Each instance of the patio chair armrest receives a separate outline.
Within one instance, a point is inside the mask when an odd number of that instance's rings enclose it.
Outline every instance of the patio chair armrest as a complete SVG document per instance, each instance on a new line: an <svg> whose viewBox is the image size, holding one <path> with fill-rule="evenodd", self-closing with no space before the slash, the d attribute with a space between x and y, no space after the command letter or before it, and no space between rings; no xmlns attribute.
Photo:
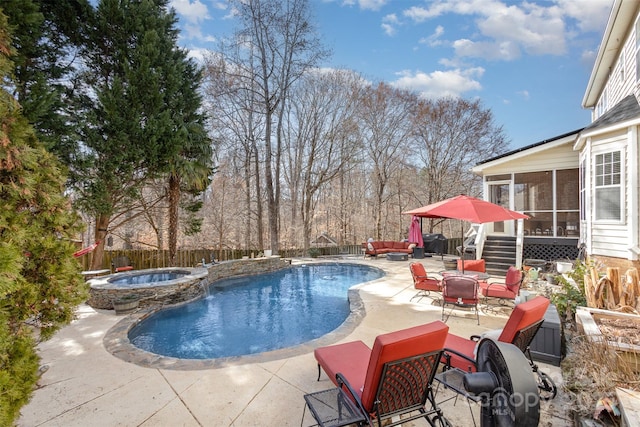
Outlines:
<svg viewBox="0 0 640 427"><path fill-rule="evenodd" d="M354 390L348 381L344 376L344 375L339 372L336 375L336 380L338 387L342 389L347 391L350 396L355 403L362 414L364 416L368 419L369 418L369 414L364 408L360 398L358 394L356 394Z"/></svg>
<svg viewBox="0 0 640 427"><path fill-rule="evenodd" d="M464 354L461 353L453 349L447 348L443 348L443 356L445 360L445 365L442 370L446 370L451 369L451 365L450 363L451 357L451 353L465 360L477 369L477 365L476 360L473 359Z"/></svg>

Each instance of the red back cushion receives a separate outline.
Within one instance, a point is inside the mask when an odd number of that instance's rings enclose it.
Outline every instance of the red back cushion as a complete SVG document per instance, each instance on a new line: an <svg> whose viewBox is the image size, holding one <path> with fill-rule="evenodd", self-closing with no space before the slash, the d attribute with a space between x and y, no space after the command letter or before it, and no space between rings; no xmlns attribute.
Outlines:
<svg viewBox="0 0 640 427"><path fill-rule="evenodd" d="M518 269L512 266L510 266L506 274L505 280L505 284L512 292L517 293L520 285L521 277L522 272Z"/></svg>
<svg viewBox="0 0 640 427"><path fill-rule="evenodd" d="M484 258L479 260L464 260L464 271L470 271L485 272L485 262ZM457 262L457 269L462 270L462 260L459 259Z"/></svg>
<svg viewBox="0 0 640 427"><path fill-rule="evenodd" d="M410 270L414 279L415 281L417 277L426 277L427 275L426 271L423 264L419 262L414 262L410 264Z"/></svg>
<svg viewBox="0 0 640 427"><path fill-rule="evenodd" d="M550 303L549 299L543 296L537 296L537 297L524 303L516 305L503 329L501 334L498 339L500 342L512 343L515 336L518 331L544 318L545 313Z"/></svg>
<svg viewBox="0 0 640 427"><path fill-rule="evenodd" d="M406 242L402 242L398 241L397 242L393 242L393 246L391 246L395 249L407 249L405 248L409 245L404 243Z"/></svg>
<svg viewBox="0 0 640 427"><path fill-rule="evenodd" d="M364 408L370 411L372 410L384 363L443 349L448 330L448 326L439 320L430 323L398 331L380 335L375 339L362 392L362 401Z"/></svg>
<svg viewBox="0 0 640 427"><path fill-rule="evenodd" d="M374 248L377 249L379 249L383 247L384 242L378 241L374 241L370 243L372 243Z"/></svg>

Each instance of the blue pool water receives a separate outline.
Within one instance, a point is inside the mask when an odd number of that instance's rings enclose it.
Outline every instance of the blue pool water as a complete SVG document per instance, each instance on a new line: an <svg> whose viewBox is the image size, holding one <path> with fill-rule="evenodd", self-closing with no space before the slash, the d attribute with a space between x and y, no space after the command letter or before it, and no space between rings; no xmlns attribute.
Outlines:
<svg viewBox="0 0 640 427"><path fill-rule="evenodd" d="M169 281L177 279L190 274L188 271L173 271L171 272L160 272L141 274L129 275L122 277L109 279L109 283L116 284L124 287L129 286L150 283Z"/></svg>
<svg viewBox="0 0 640 427"><path fill-rule="evenodd" d="M296 266L273 273L225 280L214 284L207 297L182 306L163 310L142 321L129 332L129 339L137 347L156 354L185 359L206 359L253 354L293 346L319 337L335 329L343 323L350 311L347 290L354 285L382 277L384 273L374 268L352 264L315 264L306 266Z"/></svg>

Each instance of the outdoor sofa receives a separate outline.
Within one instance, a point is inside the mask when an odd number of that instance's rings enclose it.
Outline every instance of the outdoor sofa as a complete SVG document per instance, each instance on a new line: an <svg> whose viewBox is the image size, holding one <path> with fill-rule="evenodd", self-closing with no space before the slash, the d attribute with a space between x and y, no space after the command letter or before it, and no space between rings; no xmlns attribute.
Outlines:
<svg viewBox="0 0 640 427"><path fill-rule="evenodd" d="M363 243L362 244L365 251L365 255L376 256L394 252L395 253L400 253L413 254L413 249L416 245L415 243L395 241L372 241Z"/></svg>

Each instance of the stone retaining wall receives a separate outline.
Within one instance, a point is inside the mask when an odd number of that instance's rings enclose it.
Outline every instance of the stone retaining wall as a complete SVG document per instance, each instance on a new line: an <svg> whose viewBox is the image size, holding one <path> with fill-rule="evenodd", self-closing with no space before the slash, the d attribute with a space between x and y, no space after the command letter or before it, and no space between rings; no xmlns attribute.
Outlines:
<svg viewBox="0 0 640 427"><path fill-rule="evenodd" d="M138 298L140 307L164 305L170 305L189 301L204 295L207 286L215 281L231 277L267 273L288 267L291 263L279 257L275 257L235 260L222 262L206 266L207 275L198 275L191 280L183 281L173 284L163 284L156 286L149 286L134 288L116 287L100 288L90 287L88 304L97 309L114 309L114 301L121 299ZM97 279L91 279L89 283L105 280L108 276ZM150 272L158 269L151 269Z"/></svg>

